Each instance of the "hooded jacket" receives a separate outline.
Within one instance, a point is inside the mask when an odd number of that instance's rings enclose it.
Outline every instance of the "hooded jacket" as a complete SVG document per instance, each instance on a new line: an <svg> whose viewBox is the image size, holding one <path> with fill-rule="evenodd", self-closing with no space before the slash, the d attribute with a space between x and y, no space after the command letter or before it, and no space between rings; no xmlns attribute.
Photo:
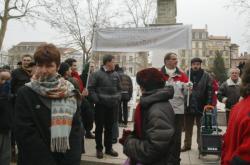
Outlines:
<svg viewBox="0 0 250 165"><path fill-rule="evenodd" d="M174 133L174 121L175 115L171 105L168 101L169 99L173 98L174 91L172 87L165 87L167 88L146 92L145 92L141 98L140 102L141 106L142 124L142 137L140 138L136 136L135 132L128 136L124 144L124 152L131 160L142 163L144 165L161 165L174 164L174 159L172 155L174 148L174 141L173 137Z"/></svg>

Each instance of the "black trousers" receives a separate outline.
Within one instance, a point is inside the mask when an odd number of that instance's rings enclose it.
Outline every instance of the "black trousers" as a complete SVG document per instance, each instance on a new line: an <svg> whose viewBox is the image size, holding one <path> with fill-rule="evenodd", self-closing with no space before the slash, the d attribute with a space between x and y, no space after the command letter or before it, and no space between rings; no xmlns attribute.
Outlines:
<svg viewBox="0 0 250 165"><path fill-rule="evenodd" d="M94 105L86 99L84 99L82 103L82 119L83 125L86 131L86 134L90 133L93 127L94 119Z"/></svg>
<svg viewBox="0 0 250 165"><path fill-rule="evenodd" d="M175 158L176 165L179 165L181 160L180 157L181 147L181 143L182 129L184 125L184 114L176 114L175 117L175 132L174 136L175 142L174 140L175 145L175 149L173 155Z"/></svg>
<svg viewBox="0 0 250 165"><path fill-rule="evenodd" d="M119 123L124 123L126 126L128 122L128 101L121 101L119 108Z"/></svg>
<svg viewBox="0 0 250 165"><path fill-rule="evenodd" d="M105 129L104 134L104 144L106 151L110 151L112 148L112 129L114 122L114 112L116 107L107 107L104 105L100 104L96 104L95 107L95 122L96 126L95 133L96 149L101 151L103 148L102 142L102 138L103 128Z"/></svg>

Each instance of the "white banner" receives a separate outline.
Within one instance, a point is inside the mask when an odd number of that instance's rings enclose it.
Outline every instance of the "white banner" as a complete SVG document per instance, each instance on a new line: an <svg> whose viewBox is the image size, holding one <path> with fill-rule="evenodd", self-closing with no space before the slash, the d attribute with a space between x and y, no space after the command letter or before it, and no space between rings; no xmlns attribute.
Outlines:
<svg viewBox="0 0 250 165"><path fill-rule="evenodd" d="M192 31L191 33L192 28L191 25L171 25L169 26L146 27L144 28L116 28L96 29L94 37L93 51L100 51L121 52L142 52L156 50L182 49L191 49Z"/></svg>

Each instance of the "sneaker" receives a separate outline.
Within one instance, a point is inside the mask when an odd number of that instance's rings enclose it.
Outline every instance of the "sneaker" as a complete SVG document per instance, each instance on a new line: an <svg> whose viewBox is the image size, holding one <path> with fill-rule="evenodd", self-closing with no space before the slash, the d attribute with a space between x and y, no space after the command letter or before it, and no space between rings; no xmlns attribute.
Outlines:
<svg viewBox="0 0 250 165"><path fill-rule="evenodd" d="M114 157L118 157L118 152L114 151L116 150L111 149L111 150L105 152L106 154Z"/></svg>
<svg viewBox="0 0 250 165"><path fill-rule="evenodd" d="M99 150L96 151L96 156L98 159L102 159L103 157L103 152Z"/></svg>

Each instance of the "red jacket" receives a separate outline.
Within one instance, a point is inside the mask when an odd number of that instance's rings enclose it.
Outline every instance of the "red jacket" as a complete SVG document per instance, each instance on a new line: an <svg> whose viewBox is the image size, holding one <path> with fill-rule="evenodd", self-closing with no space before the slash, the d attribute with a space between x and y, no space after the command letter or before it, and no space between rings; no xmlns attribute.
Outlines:
<svg viewBox="0 0 250 165"><path fill-rule="evenodd" d="M174 74L173 79L175 82L178 81L186 83L188 82L188 78L186 74L177 67L176 66L176 70ZM165 80L168 81L169 77L169 76L166 72L165 67L164 65L161 69L161 70L165 77Z"/></svg>
<svg viewBox="0 0 250 165"><path fill-rule="evenodd" d="M218 105L217 104L217 96L216 91L217 93L219 89L219 85L217 80L215 78L212 83L213 91L212 104L214 106Z"/></svg>
<svg viewBox="0 0 250 165"><path fill-rule="evenodd" d="M250 96L247 97L235 105L232 109L230 113L230 115L228 127L226 132L224 136L224 142L222 150L222 154L221 163L223 165L250 164Z"/></svg>
<svg viewBox="0 0 250 165"><path fill-rule="evenodd" d="M79 86L80 91L81 93L84 89L85 88L83 83L78 73L79 72L72 71L71 76L75 79L76 79L77 82Z"/></svg>

